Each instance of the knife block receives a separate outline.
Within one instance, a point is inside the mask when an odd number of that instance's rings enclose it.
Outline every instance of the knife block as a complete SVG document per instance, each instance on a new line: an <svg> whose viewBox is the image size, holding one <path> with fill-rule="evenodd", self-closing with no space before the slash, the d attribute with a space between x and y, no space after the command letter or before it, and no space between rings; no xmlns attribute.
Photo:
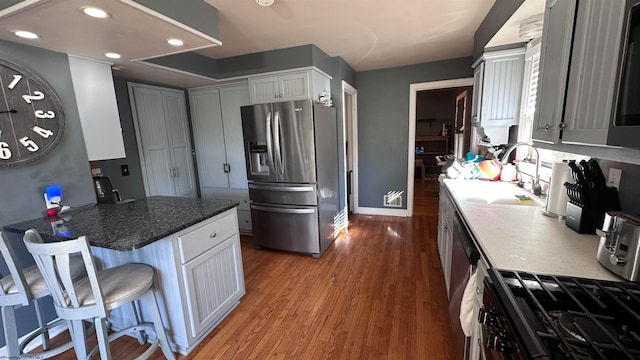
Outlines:
<svg viewBox="0 0 640 360"><path fill-rule="evenodd" d="M621 210L617 190L615 187L607 187L598 189L581 189L584 198L582 202L575 198L570 196L570 200L567 204L566 220L565 223L571 229L581 234L595 234L597 229L602 227L605 214L608 211L616 211Z"/></svg>

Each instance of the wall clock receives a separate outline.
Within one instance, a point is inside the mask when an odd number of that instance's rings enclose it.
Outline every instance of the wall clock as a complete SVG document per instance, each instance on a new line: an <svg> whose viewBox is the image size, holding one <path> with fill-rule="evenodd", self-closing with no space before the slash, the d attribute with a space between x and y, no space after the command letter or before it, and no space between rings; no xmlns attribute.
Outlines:
<svg viewBox="0 0 640 360"><path fill-rule="evenodd" d="M64 114L61 101L51 87L43 80L30 71L10 61L0 58L0 167L15 167L24 165L35 161L50 153L62 138L64 130Z"/></svg>

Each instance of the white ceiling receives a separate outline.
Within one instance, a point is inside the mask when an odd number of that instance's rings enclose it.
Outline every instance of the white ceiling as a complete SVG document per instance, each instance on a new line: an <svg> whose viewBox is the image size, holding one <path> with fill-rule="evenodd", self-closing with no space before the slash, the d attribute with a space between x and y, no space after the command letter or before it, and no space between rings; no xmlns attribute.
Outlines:
<svg viewBox="0 0 640 360"><path fill-rule="evenodd" d="M214 59L313 43L330 56L341 56L357 71L400 66L472 55L474 33L495 0L396 0L392 1L370 0L276 0L271 7L261 7L253 0L204 0L219 10L221 46L216 46L209 40L187 32L178 26L148 14L133 7L128 0L29 0L35 5L19 11L7 14L0 13L0 38L72 54L110 61L127 68L116 75L181 87L192 87L210 84L208 80L137 64L130 61L177 52L163 41L172 36L184 38L186 46L179 51L192 50ZM112 14L111 18L104 20L91 19L82 14L77 8L88 5L100 6ZM43 37L34 41L16 38L11 32L18 29L32 30ZM124 58L115 61L103 58L106 51L120 52Z"/></svg>

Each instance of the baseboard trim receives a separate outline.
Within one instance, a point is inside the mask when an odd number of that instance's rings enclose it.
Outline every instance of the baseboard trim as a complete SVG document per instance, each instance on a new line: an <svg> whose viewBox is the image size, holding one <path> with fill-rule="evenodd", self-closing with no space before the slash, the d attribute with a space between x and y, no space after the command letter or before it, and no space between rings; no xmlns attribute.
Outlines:
<svg viewBox="0 0 640 360"><path fill-rule="evenodd" d="M361 207L357 207L358 214L367 215L393 216L400 217L409 217L407 209L393 209L379 208Z"/></svg>

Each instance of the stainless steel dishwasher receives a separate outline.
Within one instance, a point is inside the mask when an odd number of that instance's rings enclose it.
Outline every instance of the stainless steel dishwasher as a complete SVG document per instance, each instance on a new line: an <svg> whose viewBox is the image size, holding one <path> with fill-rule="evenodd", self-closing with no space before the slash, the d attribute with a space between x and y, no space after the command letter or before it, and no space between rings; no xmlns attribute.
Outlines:
<svg viewBox="0 0 640 360"><path fill-rule="evenodd" d="M462 299L465 288L470 277L473 273L480 257L480 254L469 231L457 211L455 211L453 221L453 239L451 257L451 268L449 296L449 313L452 341L452 347L454 351L454 359L466 359L468 355L469 349L470 338L465 336L459 320Z"/></svg>

